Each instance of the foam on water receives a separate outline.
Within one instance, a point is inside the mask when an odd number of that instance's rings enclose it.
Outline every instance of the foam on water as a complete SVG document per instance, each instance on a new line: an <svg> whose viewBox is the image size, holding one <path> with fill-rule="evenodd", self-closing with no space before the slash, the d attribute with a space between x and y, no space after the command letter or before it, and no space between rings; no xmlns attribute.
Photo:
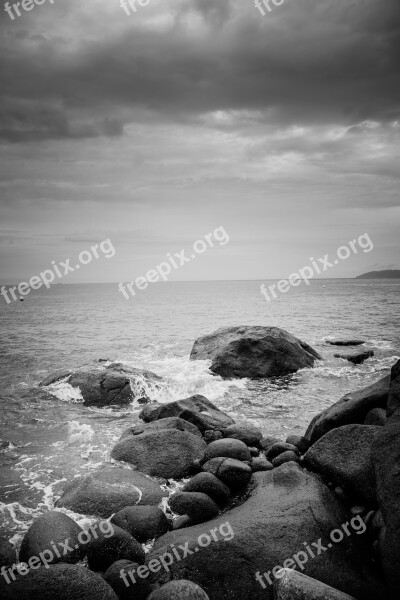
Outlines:
<svg viewBox="0 0 400 600"><path fill-rule="evenodd" d="M46 391L60 400L66 402L72 402L79 403L83 402L83 398L80 389L72 386L64 380L59 382L52 384L46 387Z"/></svg>
<svg viewBox="0 0 400 600"><path fill-rule="evenodd" d="M90 442L93 438L95 432L91 426L87 424L81 424L77 421L69 421L68 424L68 444L74 444L78 443L80 444Z"/></svg>

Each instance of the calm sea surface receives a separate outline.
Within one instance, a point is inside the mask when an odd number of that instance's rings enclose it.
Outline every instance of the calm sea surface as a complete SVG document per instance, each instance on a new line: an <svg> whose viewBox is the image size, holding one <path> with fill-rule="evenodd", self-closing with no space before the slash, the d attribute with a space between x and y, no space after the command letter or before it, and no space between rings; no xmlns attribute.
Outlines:
<svg viewBox="0 0 400 600"><path fill-rule="evenodd" d="M154 398L161 403L202 393L236 419L250 419L267 433L284 436L292 432L301 433L314 415L350 391L366 385L382 376L400 355L400 281L334 280L314 280L309 287L301 286L269 303L259 294L260 281L201 282L154 284L127 302L114 284L82 285L60 285L30 293L23 302L8 304L0 297L1 340L0 439L13 442L9 448L0 450L0 533L17 542L36 515L51 507L63 483L81 473L87 473L109 460L109 452L123 429L135 421L140 408L136 403L122 410L84 408L66 383L54 387L51 395L36 387L39 381L56 369L94 365L101 359L123 361L132 366L147 368L166 378L165 386ZM325 359L315 367L276 382L224 381L210 374L206 361L189 362L189 353L196 337L229 325L272 325L282 327L315 347ZM366 339L366 347L374 350L376 356L359 367L333 357L337 349L324 343L330 337L355 337Z"/></svg>

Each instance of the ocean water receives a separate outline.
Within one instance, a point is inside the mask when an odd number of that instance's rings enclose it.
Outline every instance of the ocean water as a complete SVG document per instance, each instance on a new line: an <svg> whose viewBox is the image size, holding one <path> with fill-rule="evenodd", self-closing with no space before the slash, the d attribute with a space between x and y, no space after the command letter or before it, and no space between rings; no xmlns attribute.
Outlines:
<svg viewBox="0 0 400 600"><path fill-rule="evenodd" d="M11 440L11 446L0 451L0 534L17 543L34 517L53 506L63 484L108 462L110 450L124 428L134 423L141 408L136 402L122 409L97 409L82 406L79 394L66 384L55 385L49 394L36 386L39 381L57 369L96 365L100 359L125 362L129 365L149 369L166 378L160 391L150 390L155 400L165 402L202 393L237 420L251 420L266 433L283 437L291 433L302 433L313 416L348 392L369 384L382 376L400 356L400 282L395 280L350 280L314 280L309 287L298 287L268 303L259 292L260 281L194 282L154 284L127 302L115 284L80 285L61 285L31 293L24 301L7 305L2 297L0 305L1 335L0 440ZM285 329L312 345L324 358L315 367L275 381L224 380L211 374L208 361L189 361L189 353L196 337L229 325L274 325ZM358 367L333 356L338 349L325 343L332 337L361 337L376 355Z"/></svg>

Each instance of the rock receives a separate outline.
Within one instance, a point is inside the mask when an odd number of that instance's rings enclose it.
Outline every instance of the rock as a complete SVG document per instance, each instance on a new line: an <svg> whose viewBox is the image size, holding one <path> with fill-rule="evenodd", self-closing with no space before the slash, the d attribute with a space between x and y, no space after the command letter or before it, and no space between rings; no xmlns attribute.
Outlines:
<svg viewBox="0 0 400 600"><path fill-rule="evenodd" d="M271 461L281 454L288 451L294 452L295 454L299 454L298 448L296 446L286 443L282 442L278 442L270 447L266 454L267 459Z"/></svg>
<svg viewBox="0 0 400 600"><path fill-rule="evenodd" d="M223 438L223 435L221 431L213 430L207 430L206 432L205 430L203 437L204 441L208 444Z"/></svg>
<svg viewBox="0 0 400 600"><path fill-rule="evenodd" d="M75 521L63 513L54 511L49 511L35 519L30 527L24 536L19 552L19 561L27 563L31 557L36 556L45 551L49 557L48 563L53 564L61 562L66 563L75 563L82 559L86 553L86 549L81 541L80 534L84 531ZM60 556L57 556L51 543L55 543ZM68 545L72 550L60 544L68 540ZM52 559L49 554L53 555Z"/></svg>
<svg viewBox="0 0 400 600"><path fill-rule="evenodd" d="M131 535L123 529L113 524L113 530L112 535L100 533L96 539L92 538L87 548L88 565L91 570L96 571L105 571L115 562L119 560L125 559L136 563L143 564L145 559L145 553L140 543Z"/></svg>
<svg viewBox="0 0 400 600"><path fill-rule="evenodd" d="M307 468L318 473L336 483L343 485L354 498L363 501L372 506L376 506L376 494L374 470L372 462L372 445L378 428L372 426L358 425L347 425L335 429L329 432L315 443L308 451L304 457L304 463Z"/></svg>
<svg viewBox="0 0 400 600"><path fill-rule="evenodd" d="M219 458L214 458L206 462L203 466L203 471L211 473L219 479L232 490L240 489L246 486L250 481L252 472L251 467L244 462L229 458L217 457Z"/></svg>
<svg viewBox="0 0 400 600"><path fill-rule="evenodd" d="M182 489L183 492L200 492L208 495L219 507L223 507L230 500L230 491L228 487L219 480L213 473L203 472L196 475L187 483L186 483Z"/></svg>
<svg viewBox="0 0 400 600"><path fill-rule="evenodd" d="M173 530L176 530L191 526L194 524L189 516L190 515L182 515L174 520L173 523Z"/></svg>
<svg viewBox="0 0 400 600"><path fill-rule="evenodd" d="M110 522L125 530L141 543L157 538L166 533L170 528L169 522L162 510L154 506L127 506L113 516Z"/></svg>
<svg viewBox="0 0 400 600"><path fill-rule="evenodd" d="M373 356L374 356L374 352L371 350L367 350L363 352L362 352L347 354L342 354L338 353L334 354L334 357L344 359L352 363L357 365L362 363L369 358Z"/></svg>
<svg viewBox="0 0 400 600"><path fill-rule="evenodd" d="M147 579L142 578L137 574L137 570L140 569L140 564L126 560L118 560L109 567L105 573L104 577L105 581L109 584L117 595L119 600L145 600L151 592L151 588Z"/></svg>
<svg viewBox="0 0 400 600"><path fill-rule="evenodd" d="M145 407L139 415L143 421L149 422L169 417L178 417L187 421L197 426L199 430L203 433L208 430L222 430L234 423L233 419L219 409L205 397L200 395L195 395L189 398L165 404L154 406Z"/></svg>
<svg viewBox="0 0 400 600"><path fill-rule="evenodd" d="M224 437L231 438L235 438L243 442L248 446L253 446L257 447L262 439L263 435L260 429L256 427L251 424L233 424L226 428L223 432Z"/></svg>
<svg viewBox="0 0 400 600"><path fill-rule="evenodd" d="M367 343L363 340L353 339L347 340L343 340L337 339L339 340L327 340L326 343L330 345L341 346L358 346Z"/></svg>
<svg viewBox="0 0 400 600"><path fill-rule="evenodd" d="M209 598L205 592L197 585L190 581L184 580L176 580L168 583L151 593L147 600L209 600Z"/></svg>
<svg viewBox="0 0 400 600"><path fill-rule="evenodd" d="M114 405L124 405L129 404L133 401L143 399L149 400L148 389L159 389L163 381L161 377L152 372L128 367L117 363L113 363L107 367L103 367L74 371L58 371L44 379L38 386L45 387L58 382L66 378L66 382L75 388L79 388L83 398L83 405L88 406L97 406L102 407Z"/></svg>
<svg viewBox="0 0 400 600"><path fill-rule="evenodd" d="M265 436L260 440L259 445L261 449L265 452L267 452L271 447L272 446L277 443L281 443L281 439L278 438L273 436Z"/></svg>
<svg viewBox="0 0 400 600"><path fill-rule="evenodd" d="M286 444L287 443L296 447L300 453L301 454L305 454L309 448L310 444L308 440L303 436L295 435L289 435L286 440Z"/></svg>
<svg viewBox="0 0 400 600"><path fill-rule="evenodd" d="M193 424L185 420L175 417L165 418L153 422L136 425L125 430L121 435L120 440L134 437L143 433L152 432L163 430L174 429L181 431L185 431L199 437L202 437L200 430Z"/></svg>
<svg viewBox="0 0 400 600"><path fill-rule="evenodd" d="M6 539L0 538L0 568L4 566L4 567L8 567L12 565L16 562L17 558L16 551L13 545Z"/></svg>
<svg viewBox="0 0 400 600"><path fill-rule="evenodd" d="M142 473L133 471L129 469L111 468L106 468L93 473L87 477L77 478L68 485L60 499L56 503L56 507L64 507L78 513L106 518L126 507L134 504L158 506L163 497L167 495L158 484Z"/></svg>
<svg viewBox="0 0 400 600"><path fill-rule="evenodd" d="M375 408L370 410L367 415L364 421L364 425L384 426L387 421L386 410L383 408Z"/></svg>
<svg viewBox="0 0 400 600"><path fill-rule="evenodd" d="M399 476L400 468L400 411L396 411L384 427L375 428L377 432L373 446L373 459L376 477L378 501L385 525L381 530L380 555L383 571L388 585L394 599L399 597L400 591L400 510L400 480Z"/></svg>
<svg viewBox="0 0 400 600"><path fill-rule="evenodd" d="M306 367L312 367L316 359L321 359L320 355L308 345L285 331L276 327L246 326L222 328L211 334L200 338L195 341L190 357L193 360L212 360L211 371L225 378L248 378L253 379L280 376L295 372Z"/></svg>
<svg viewBox="0 0 400 600"><path fill-rule="evenodd" d="M400 408L400 359L392 366L390 380L390 385L388 401L387 410L387 416L389 417L394 414L397 409Z"/></svg>
<svg viewBox="0 0 400 600"><path fill-rule="evenodd" d="M299 458L298 454L292 451L287 451L280 454L275 458L273 459L272 464L274 468L278 467L285 463L293 461L298 463L299 462Z"/></svg>
<svg viewBox="0 0 400 600"><path fill-rule="evenodd" d="M377 382L363 389L353 392L347 394L334 404L322 412L313 419L308 428L305 435L306 439L312 444L332 429L345 425L352 424L362 424L370 410L374 408L385 408L388 400L389 390L390 376L387 376Z"/></svg>
<svg viewBox="0 0 400 600"><path fill-rule="evenodd" d="M257 447L253 447L249 446L248 449L249 447L250 454L252 458L254 457L258 457L260 455L260 451Z"/></svg>
<svg viewBox="0 0 400 600"><path fill-rule="evenodd" d="M251 462L251 455L245 443L237 439L230 438L226 438L211 443L208 445L204 454L204 462L216 457L224 457Z"/></svg>
<svg viewBox="0 0 400 600"><path fill-rule="evenodd" d="M151 431L119 441L112 450L111 458L131 464L144 473L157 477L180 479L189 475L193 461L197 459L201 459L207 446L201 438L185 431L171 429L167 430Z"/></svg>
<svg viewBox="0 0 400 600"><path fill-rule="evenodd" d="M8 585L0 577L0 595L3 600L107 600L118 600L113 590L100 576L83 567L62 563L47 567L42 567L36 570L30 569L28 573L22 576L20 575Z"/></svg>
<svg viewBox="0 0 400 600"><path fill-rule="evenodd" d="M282 569L278 574L274 582L274 600L356 600L354 597L342 592L315 579L291 569Z"/></svg>
<svg viewBox="0 0 400 600"><path fill-rule="evenodd" d="M174 512L180 515L188 515L194 524L206 522L219 514L219 508L215 502L206 494L198 492L177 492L170 496L169 501L169 505Z"/></svg>
<svg viewBox="0 0 400 600"><path fill-rule="evenodd" d="M264 455L257 457L253 458L251 462L251 466L252 472L266 471L270 470L274 468L272 463L266 459L265 455Z"/></svg>
<svg viewBox="0 0 400 600"><path fill-rule="evenodd" d="M273 600L272 584L263 589L256 577L257 572L271 572L274 567L297 554L306 574L326 584L355 596L358 600L384 600L381 586L377 581L374 567L368 560L362 535L345 536L341 543L333 544L332 548L326 549L333 531L349 521L348 513L315 474L305 472L296 463L288 463L272 471L254 474L254 483L249 497L246 501L207 523L207 528L203 524L169 533L158 539L148 558L148 562L171 550L171 543L177 548L186 543L188 551L184 560L176 560L169 566L170 572L161 571L154 576L160 582L186 577L202 587L213 600ZM305 551L304 542L321 541L326 550L310 559ZM204 534L213 530L219 541L211 540L208 544ZM199 539L205 545L196 552L194 548L199 547Z"/></svg>

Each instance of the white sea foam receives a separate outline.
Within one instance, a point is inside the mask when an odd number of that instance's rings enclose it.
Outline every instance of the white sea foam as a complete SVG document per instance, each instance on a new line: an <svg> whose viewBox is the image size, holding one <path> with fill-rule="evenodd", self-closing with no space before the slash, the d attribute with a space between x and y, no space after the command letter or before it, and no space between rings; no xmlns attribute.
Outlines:
<svg viewBox="0 0 400 600"><path fill-rule="evenodd" d="M83 398L79 387L74 387L72 386L64 380L59 382L52 384L46 387L46 391L56 397L60 400L66 402L74 402L79 403L83 402Z"/></svg>
<svg viewBox="0 0 400 600"><path fill-rule="evenodd" d="M70 444L90 442L93 438L95 432L91 426L87 424L81 424L77 421L69 421L68 424L68 444Z"/></svg>

